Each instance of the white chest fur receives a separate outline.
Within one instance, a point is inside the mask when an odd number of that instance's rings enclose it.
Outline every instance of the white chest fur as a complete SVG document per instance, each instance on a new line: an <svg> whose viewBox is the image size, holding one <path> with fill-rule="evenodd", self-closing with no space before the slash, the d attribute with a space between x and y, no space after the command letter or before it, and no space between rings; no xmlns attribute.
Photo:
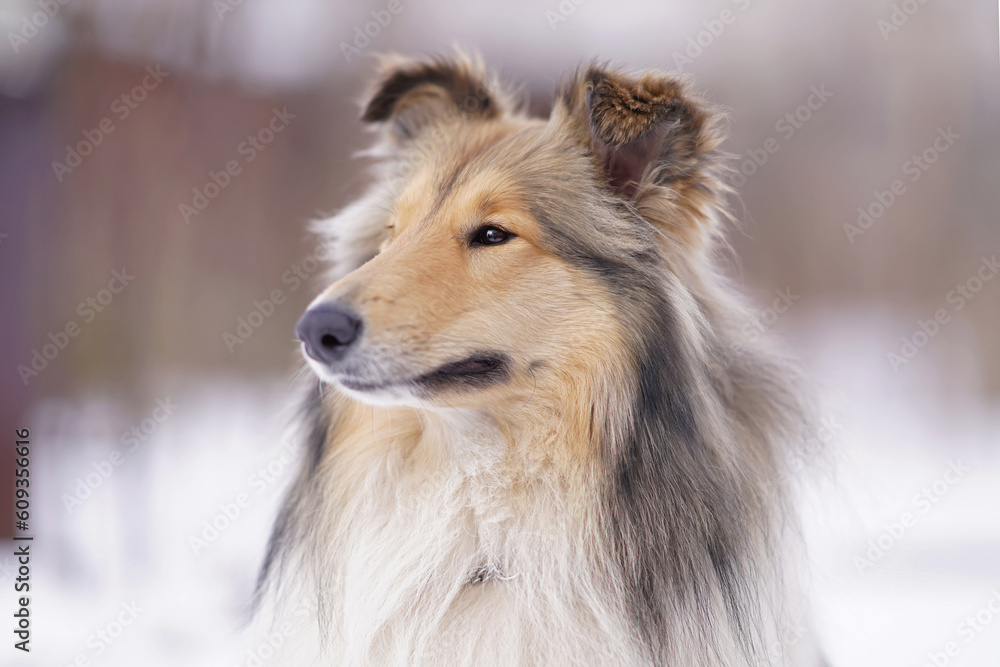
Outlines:
<svg viewBox="0 0 1000 667"><path fill-rule="evenodd" d="M620 607L600 573L589 530L575 509L568 507L561 483L510 464L508 445L497 428L476 414L455 411L439 422L423 423L421 448L433 447L438 456L422 456L418 463L392 446L376 459L369 460L364 474L352 471L353 484L331 488L316 513L311 552L304 557L316 566L312 581L300 580L295 587L307 596L318 589L321 605L317 619L327 647L316 653L318 664L383 665L449 664L637 664L641 663ZM287 660L304 660L302 645Z"/></svg>

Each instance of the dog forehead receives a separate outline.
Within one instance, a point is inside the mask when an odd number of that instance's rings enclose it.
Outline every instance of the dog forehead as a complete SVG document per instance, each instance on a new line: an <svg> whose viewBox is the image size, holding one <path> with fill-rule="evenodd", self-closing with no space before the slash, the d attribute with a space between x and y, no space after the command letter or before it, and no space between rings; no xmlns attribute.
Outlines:
<svg viewBox="0 0 1000 667"><path fill-rule="evenodd" d="M433 142L420 146L408 160L407 176L400 189L394 205L394 223L398 230L422 220L451 218L456 215L487 217L498 210L522 203L524 192L529 191L532 170L527 166L533 154L537 155L536 142L531 136L507 124L484 128L477 124L462 123L441 133Z"/></svg>

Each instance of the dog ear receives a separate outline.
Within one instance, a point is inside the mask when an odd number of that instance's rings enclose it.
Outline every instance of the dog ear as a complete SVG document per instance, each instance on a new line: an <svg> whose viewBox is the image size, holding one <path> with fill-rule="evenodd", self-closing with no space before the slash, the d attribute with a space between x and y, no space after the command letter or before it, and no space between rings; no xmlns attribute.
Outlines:
<svg viewBox="0 0 1000 667"><path fill-rule="evenodd" d="M581 141L590 148L607 183L615 193L632 199L648 185L680 185L679 181L686 180L690 183L704 183L708 180L705 171L719 164L715 154L722 135L715 130L719 116L703 100L688 93L683 80L658 72L648 72L638 76L632 76L592 64L562 85L552 119L569 125Z"/></svg>
<svg viewBox="0 0 1000 667"><path fill-rule="evenodd" d="M429 125L458 119L483 120L497 118L506 112L505 101L496 90L495 82L487 73L481 59L457 52L452 58L439 57L424 61L416 61L392 57L383 59L375 89L364 109L362 120L371 123L386 123L391 137L402 142L414 138Z"/></svg>

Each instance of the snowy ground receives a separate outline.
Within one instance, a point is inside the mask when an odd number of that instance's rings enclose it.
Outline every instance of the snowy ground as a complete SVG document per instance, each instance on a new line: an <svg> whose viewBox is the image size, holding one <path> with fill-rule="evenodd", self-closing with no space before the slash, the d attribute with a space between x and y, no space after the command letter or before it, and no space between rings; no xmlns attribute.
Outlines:
<svg viewBox="0 0 1000 667"><path fill-rule="evenodd" d="M292 420L288 385L257 386L214 380L163 394L177 407L160 423L146 422L151 434L132 451L119 438L131 425L111 405L95 401L84 404L49 402L39 405L30 425L36 452L49 445L49 457L34 457L33 650L28 658L12 658L9 648L0 652L0 665L231 666L223 659L241 620L278 500L294 469L286 427ZM877 314L810 318L811 326L796 333L811 374L822 379L835 471L801 502L814 572L812 580L815 620L835 667L943 666L1000 667L1000 405L986 405L967 388L975 376L967 372L959 380L936 369L957 367L930 346L896 374L886 362L886 341L893 341L899 324ZM0 589L11 587L13 546L0 545ZM86 496L87 475L94 484L89 496L67 509L66 496ZM109 446L119 449L122 459L109 460Z"/></svg>

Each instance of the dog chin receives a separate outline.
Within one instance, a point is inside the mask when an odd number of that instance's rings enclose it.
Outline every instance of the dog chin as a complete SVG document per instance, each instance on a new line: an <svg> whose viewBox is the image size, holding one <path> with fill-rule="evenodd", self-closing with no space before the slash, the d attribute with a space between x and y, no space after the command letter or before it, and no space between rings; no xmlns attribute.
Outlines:
<svg viewBox="0 0 1000 667"><path fill-rule="evenodd" d="M306 356L306 360L309 366L318 378L324 383L334 386L343 394L356 401L366 404L377 406L396 406L405 405L413 407L424 407L424 403L415 395L413 388L406 384L364 382L334 374L329 367Z"/></svg>
<svg viewBox="0 0 1000 667"><path fill-rule="evenodd" d="M377 387L358 388L357 385L346 384L337 379L334 383L342 393L355 400L368 405L389 407L395 406L426 407L407 385L388 385Z"/></svg>

